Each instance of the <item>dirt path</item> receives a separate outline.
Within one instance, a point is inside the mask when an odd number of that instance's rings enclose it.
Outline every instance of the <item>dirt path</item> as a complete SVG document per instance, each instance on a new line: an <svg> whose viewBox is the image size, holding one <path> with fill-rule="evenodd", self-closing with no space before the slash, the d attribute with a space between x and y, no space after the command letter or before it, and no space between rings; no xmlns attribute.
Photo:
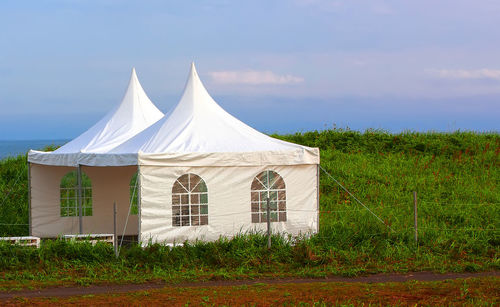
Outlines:
<svg viewBox="0 0 500 307"><path fill-rule="evenodd" d="M192 288L222 286L231 286L252 285L260 283L269 284L286 284L343 282L346 283L376 283L416 281L439 281L449 279L467 278L493 276L500 277L500 271L495 271L491 272L469 273L448 273L442 274L430 272L418 272L403 274L380 274L357 277L333 277L309 279L304 278L274 279L238 280L230 280L181 283L177 284L157 283L130 284L120 285L97 285L85 287L60 287L48 288L37 290L24 290L4 292L0 292L0 300L4 300L19 297L31 298L40 297L63 297L95 294L125 293L126 292L150 290L170 287L180 288L178 287Z"/></svg>

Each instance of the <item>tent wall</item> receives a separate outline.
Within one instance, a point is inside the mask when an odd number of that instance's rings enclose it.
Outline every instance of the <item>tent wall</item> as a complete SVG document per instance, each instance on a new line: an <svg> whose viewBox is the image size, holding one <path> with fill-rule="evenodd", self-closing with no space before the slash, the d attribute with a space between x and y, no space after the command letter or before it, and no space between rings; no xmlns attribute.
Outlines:
<svg viewBox="0 0 500 307"><path fill-rule="evenodd" d="M131 178L137 170L136 166L120 167L90 167L82 166L82 171L90 178L92 185L92 216L83 216L83 233L113 233L113 202L116 201L118 213L117 217L118 231L121 236L128 212L130 192L129 187ZM60 166L49 166L31 163L31 219L32 235L46 238L55 237L66 234L77 234L79 230L79 217L60 217L60 186L61 180L67 173L75 170L76 168ZM138 219L136 215L130 215L126 231L126 235L138 235Z"/></svg>
<svg viewBox="0 0 500 307"><path fill-rule="evenodd" d="M251 184L256 175L265 170L272 170L278 173L284 179L286 187L286 200L287 222L271 222L273 232L284 232L295 235L317 232L318 226L318 206L317 165L311 165L223 167L173 167L141 165L140 169L141 191L141 241L144 245L150 241L164 243L180 243L186 240L215 240L222 236L229 237L236 234L250 230L258 230L265 231L267 223L251 223ZM206 183L208 190L208 225L198 226L186 226L176 227L172 226L172 187L177 178L188 173L193 173L201 177Z"/></svg>

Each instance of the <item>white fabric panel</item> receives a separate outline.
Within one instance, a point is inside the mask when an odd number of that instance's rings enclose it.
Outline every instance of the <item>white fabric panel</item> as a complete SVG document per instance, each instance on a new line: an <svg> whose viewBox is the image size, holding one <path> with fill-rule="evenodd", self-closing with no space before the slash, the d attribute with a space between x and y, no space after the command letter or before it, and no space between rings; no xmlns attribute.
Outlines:
<svg viewBox="0 0 500 307"><path fill-rule="evenodd" d="M72 166L76 166L83 153L101 153L106 152L119 145L145 129L163 117L163 113L159 111L147 96L139 82L134 68L133 69L128 87L124 96L120 104L115 107L98 122L84 133L53 152L46 152L30 151L28 155L28 161L35 163L49 165ZM84 158L90 165L94 165L90 157ZM105 161L98 165L115 165ZM106 159L110 157L104 157Z"/></svg>
<svg viewBox="0 0 500 307"><path fill-rule="evenodd" d="M181 243L186 240L215 240L222 236L230 237L236 234L252 230L266 231L266 223L251 223L251 184L255 176L261 172L268 169L276 171L285 180L286 192L287 222L271 222L273 232L286 233L296 235L316 232L318 228L317 169L317 165L295 165L293 166L212 167L180 167L140 166L141 190L141 243L146 244L150 241L164 243ZM206 183L208 190L208 225L172 227L172 186L176 179L185 173L193 173L201 177Z"/></svg>
<svg viewBox="0 0 500 307"><path fill-rule="evenodd" d="M93 216L83 216L83 233L113 233L113 202L117 202L117 223L119 235L122 234L129 208L130 191L129 187L132 176L137 171L137 167L113 167L109 168L89 167L82 167L82 171L89 177L92 183L92 204ZM66 234L79 234L79 217L60 217L60 182L64 175L76 169L70 167L50 166L31 164L31 194L32 198L31 207L32 229L33 235L44 238L49 237L55 237ZM130 215L125 235L138 235L138 215Z"/></svg>
<svg viewBox="0 0 500 307"><path fill-rule="evenodd" d="M274 165L290 165L313 164L319 164L319 148L312 148L304 147L293 150L283 151L243 152L211 153L163 153L155 154L139 153L139 165L145 165L168 166L249 166Z"/></svg>
<svg viewBox="0 0 500 307"><path fill-rule="evenodd" d="M45 165L65 166L74 167L78 166L78 159L79 153L74 153L58 154L54 152L45 152L33 150L30 150L28 154L28 162Z"/></svg>
<svg viewBox="0 0 500 307"><path fill-rule="evenodd" d="M194 64L192 64L182 97L174 109L157 123L109 152L118 154L123 153L195 153L228 152L277 151L287 151L300 149L304 146L282 141L268 136L250 127L229 114L214 101L201 82L196 71Z"/></svg>

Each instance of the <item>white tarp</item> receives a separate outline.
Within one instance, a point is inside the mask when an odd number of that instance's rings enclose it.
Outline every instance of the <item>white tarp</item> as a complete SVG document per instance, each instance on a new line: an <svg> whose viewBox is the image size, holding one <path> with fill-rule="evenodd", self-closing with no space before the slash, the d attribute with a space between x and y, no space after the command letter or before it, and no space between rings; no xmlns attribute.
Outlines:
<svg viewBox="0 0 500 307"><path fill-rule="evenodd" d="M197 153L275 151L291 151L305 148L304 146L282 141L268 136L248 126L228 113L217 104L208 93L200 80L193 62L182 97L173 110L157 123L109 152L118 154L143 152L147 154L156 153Z"/></svg>
<svg viewBox="0 0 500 307"><path fill-rule="evenodd" d="M104 153L121 144L156 122L163 117L163 113L153 104L144 91L137 77L135 70L133 69L127 90L120 104L107 113L102 119L84 133L53 152L43 152L31 150L28 155L28 161L34 163L49 165L68 166L75 166L79 164L81 153Z"/></svg>
<svg viewBox="0 0 500 307"><path fill-rule="evenodd" d="M182 243L186 240L192 241L199 240L213 241L222 236L229 237L249 231L266 231L266 223L252 223L251 194L251 187L252 181L261 171L272 170L278 173L284 180L286 187L286 221L275 222L271 223L273 233L280 232L294 235L315 233L318 229L318 198L317 165L267 166L237 167L179 167L151 166L140 166L141 196L140 239L143 244L150 242L167 243ZM208 194L208 224L199 226L186 226L178 227L172 225L172 187L176 179L187 173L195 174L201 177L206 183Z"/></svg>

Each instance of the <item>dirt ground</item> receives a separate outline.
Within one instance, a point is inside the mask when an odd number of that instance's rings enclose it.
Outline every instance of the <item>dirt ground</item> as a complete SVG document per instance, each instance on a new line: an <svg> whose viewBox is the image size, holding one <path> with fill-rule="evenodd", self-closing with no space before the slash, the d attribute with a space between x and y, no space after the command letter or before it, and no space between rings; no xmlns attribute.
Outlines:
<svg viewBox="0 0 500 307"><path fill-rule="evenodd" d="M4 292L0 292L0 305L14 306L19 305L38 305L42 306L57 305L111 305L115 306L126 305L164 305L173 306L189 304L196 305L249 305L264 306L271 305L324 303L328 305L339 303L357 305L357 302L368 302L385 305L398 304L402 305L413 304L455 304L460 305L481 302L499 303L500 290L500 272L464 273L453 273L441 274L429 272L417 272L405 274L381 274L358 277L333 277L316 279L231 280L175 284L155 283L116 285L97 285L86 287L64 287Z"/></svg>

